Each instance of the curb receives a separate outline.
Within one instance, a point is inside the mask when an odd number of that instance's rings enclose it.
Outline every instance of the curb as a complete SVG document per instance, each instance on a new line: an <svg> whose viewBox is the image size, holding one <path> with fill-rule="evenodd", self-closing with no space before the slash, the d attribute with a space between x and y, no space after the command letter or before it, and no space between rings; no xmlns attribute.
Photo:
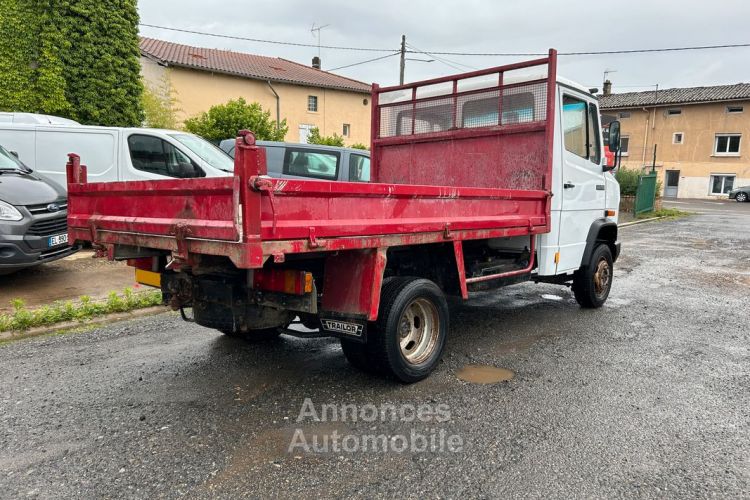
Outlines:
<svg viewBox="0 0 750 500"><path fill-rule="evenodd" d="M630 226L649 222L659 220L664 218L666 217L653 217L647 219L637 220L621 224L618 224L618 228L626 227Z"/></svg>
<svg viewBox="0 0 750 500"><path fill-rule="evenodd" d="M95 327L106 324L116 322L159 314L169 312L170 308L166 306L153 306L148 308L138 309L133 311L113 313L95 317L85 321L68 321L45 326L32 328L28 330L17 332L8 331L4 332L0 332L0 341L16 340L49 334L81 327Z"/></svg>

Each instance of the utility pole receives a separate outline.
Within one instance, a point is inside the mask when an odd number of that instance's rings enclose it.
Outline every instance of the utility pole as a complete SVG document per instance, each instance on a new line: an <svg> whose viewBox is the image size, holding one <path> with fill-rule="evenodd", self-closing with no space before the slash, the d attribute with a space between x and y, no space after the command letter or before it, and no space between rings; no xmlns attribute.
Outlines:
<svg viewBox="0 0 750 500"><path fill-rule="evenodd" d="M405 71L406 49L406 36L402 35L401 43L400 56L400 76L399 80L401 86L404 84Z"/></svg>

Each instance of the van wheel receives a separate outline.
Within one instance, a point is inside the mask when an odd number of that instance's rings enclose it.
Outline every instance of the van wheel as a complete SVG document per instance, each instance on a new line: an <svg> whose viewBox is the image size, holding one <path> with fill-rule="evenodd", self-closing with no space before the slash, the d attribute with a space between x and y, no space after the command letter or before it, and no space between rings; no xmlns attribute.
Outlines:
<svg viewBox="0 0 750 500"><path fill-rule="evenodd" d="M252 330L245 332L233 331L229 329L221 329L220 331L225 335L243 340L250 343L268 342L277 339L281 333L281 328L267 328L269 329Z"/></svg>
<svg viewBox="0 0 750 500"><path fill-rule="evenodd" d="M606 302L611 288L613 277L613 260L611 251L606 244L599 244L594 250L588 263L580 268L575 274L572 288L576 299L580 306L584 308L599 308Z"/></svg>
<svg viewBox="0 0 750 500"><path fill-rule="evenodd" d="M402 277L389 280L383 284L378 319L368 337L368 348L366 352L369 359L369 366L374 367L404 383L412 383L424 379L436 368L444 348L449 325L449 315L447 303L443 293L435 283L426 279L411 277Z"/></svg>

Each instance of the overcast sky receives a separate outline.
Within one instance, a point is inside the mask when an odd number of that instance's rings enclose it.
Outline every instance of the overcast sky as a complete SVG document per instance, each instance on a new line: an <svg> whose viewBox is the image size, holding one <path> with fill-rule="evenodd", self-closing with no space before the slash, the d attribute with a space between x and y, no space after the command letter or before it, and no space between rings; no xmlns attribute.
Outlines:
<svg viewBox="0 0 750 500"><path fill-rule="evenodd" d="M321 31L323 45L380 48L398 50L401 35L406 34L408 44L425 51L491 52L545 52L550 46L562 51L614 50L749 43L750 2L746 0L637 0L602 2L571 0L468 0L445 2L415 0L355 2L348 0L250 0L243 1L213 0L139 0L141 22L200 31L263 39L315 44L317 40L311 32L312 25L329 25ZM588 86L601 87L603 71L610 69L615 92L645 90L657 83L662 88L750 82L750 47L710 50L648 54L560 57L560 74ZM307 65L318 48L296 47L224 39L141 27L142 35L191 45L232 50L288 59ZM439 56L449 60L430 62L407 61L406 80L411 81L454 73L503 64L524 58L512 57ZM398 81L398 55L383 60L336 71L342 75L369 83L394 84ZM381 53L321 49L324 70L386 55ZM409 54L413 58L432 59L422 54Z"/></svg>

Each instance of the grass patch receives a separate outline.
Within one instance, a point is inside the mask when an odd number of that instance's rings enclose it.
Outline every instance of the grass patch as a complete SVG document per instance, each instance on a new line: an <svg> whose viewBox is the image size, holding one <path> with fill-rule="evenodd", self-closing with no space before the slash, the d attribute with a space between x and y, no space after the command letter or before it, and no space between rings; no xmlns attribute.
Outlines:
<svg viewBox="0 0 750 500"><path fill-rule="evenodd" d="M112 313L125 312L160 305L162 301L161 291L157 290L135 293L130 288L126 288L121 294L110 292L106 300L98 301L93 301L90 296L81 296L78 301L60 301L35 309L27 309L23 300L15 299L11 302L13 309L12 313L0 314L0 332L13 331L23 331L36 327L45 326L68 321L78 321L83 322L92 318Z"/></svg>
<svg viewBox="0 0 750 500"><path fill-rule="evenodd" d="M671 218L677 218L686 216L691 215L691 212L687 212L676 209L668 208L663 208L663 209L641 213L636 216L636 219L643 219L656 217Z"/></svg>

